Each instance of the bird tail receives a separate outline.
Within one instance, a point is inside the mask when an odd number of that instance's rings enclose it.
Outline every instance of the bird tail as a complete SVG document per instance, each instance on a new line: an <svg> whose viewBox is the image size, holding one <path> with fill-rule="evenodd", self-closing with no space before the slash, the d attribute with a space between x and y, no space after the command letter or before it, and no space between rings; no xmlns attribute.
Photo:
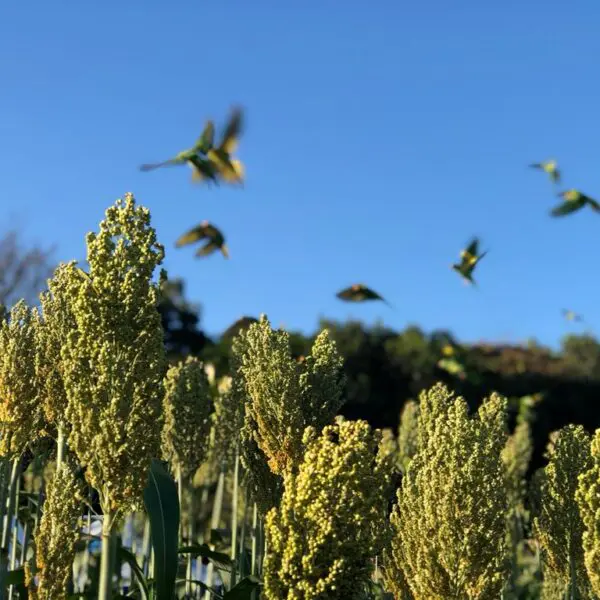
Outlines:
<svg viewBox="0 0 600 600"><path fill-rule="evenodd" d="M220 249L223 255L226 259L229 259L230 256L228 248L226 244L223 244Z"/></svg>

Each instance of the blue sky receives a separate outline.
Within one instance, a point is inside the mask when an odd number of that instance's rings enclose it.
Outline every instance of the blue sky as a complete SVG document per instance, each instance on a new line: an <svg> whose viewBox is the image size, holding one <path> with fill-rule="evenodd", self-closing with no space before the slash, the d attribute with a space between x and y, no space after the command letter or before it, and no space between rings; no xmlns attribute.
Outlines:
<svg viewBox="0 0 600 600"><path fill-rule="evenodd" d="M57 259L83 258L85 232L96 229L106 207L129 190L151 210L160 241L166 245L168 273L186 278L190 300L203 304L203 327L217 334L241 315L267 312L273 323L313 332L321 315L342 320L351 317L400 329L413 322L426 329L449 328L464 340L516 341L531 337L552 345L570 329L559 313L563 306L583 313L592 328L600 325L600 216L587 210L559 221L546 214L558 199L544 175L526 168L530 162L555 156L564 170L565 184L599 197L600 7L597 0L493 3L468 0L456 3L428 0L419 3L334 1L288 3L271 0L215 2L142 0L81 2L3 2L0 12L0 227L21 224L27 240L58 244ZM193 143L208 116L222 123L233 103L241 103L247 110L247 129L238 152L248 171L244 190L192 186L188 167L140 173L137 165L165 158ZM225 230L232 260L215 256L198 262L190 249L173 249L178 234L205 218ZM489 254L478 267L478 289L467 288L449 267L472 234L480 235ZM396 305L346 305L335 299L335 291L356 281L372 286Z"/></svg>

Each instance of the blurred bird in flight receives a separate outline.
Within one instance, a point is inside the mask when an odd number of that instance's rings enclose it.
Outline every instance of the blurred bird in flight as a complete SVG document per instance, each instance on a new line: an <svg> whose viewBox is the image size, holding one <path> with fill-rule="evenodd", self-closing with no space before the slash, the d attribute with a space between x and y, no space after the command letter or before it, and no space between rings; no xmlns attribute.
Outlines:
<svg viewBox="0 0 600 600"><path fill-rule="evenodd" d="M461 263L451 265L453 269L462 276L466 283L474 285L473 273L478 263L487 253L487 251L478 254L479 243L479 239L474 237L465 250L464 248L460 253Z"/></svg>
<svg viewBox="0 0 600 600"><path fill-rule="evenodd" d="M552 217L558 217L567 215L578 211L587 205L596 212L600 212L600 204L595 200L576 189L571 189L557 194L565 201L553 208L550 213Z"/></svg>
<svg viewBox="0 0 600 600"><path fill-rule="evenodd" d="M569 321L578 322L583 322L583 317L579 314L575 313L574 311L566 309L562 309L562 313L565 318Z"/></svg>
<svg viewBox="0 0 600 600"><path fill-rule="evenodd" d="M207 120L200 136L192 147L178 153L173 157L162 162L141 164L140 171L149 171L166 166L175 166L187 164L192 168L192 180L196 182L218 182L219 177L229 183L242 182L244 171L242 163L238 160L230 157L237 147L242 130L242 109L236 106L232 111L219 145L215 147L215 126L213 120Z"/></svg>
<svg viewBox="0 0 600 600"><path fill-rule="evenodd" d="M559 183L561 179L561 174L558 168L557 164L555 160L549 160L544 162L529 164L530 168L542 170L547 173L553 183Z"/></svg>
<svg viewBox="0 0 600 600"><path fill-rule="evenodd" d="M354 284L336 293L336 297L347 302L361 302L378 300L383 302L392 308L393 308L391 304L375 291L362 284Z"/></svg>
<svg viewBox="0 0 600 600"><path fill-rule="evenodd" d="M186 232L176 241L175 246L180 247L191 244L201 240L207 239L208 241L205 245L200 247L196 252L196 256L200 257L207 256L216 251L220 250L225 258L229 258L229 252L225 242L224 236L219 229L205 220L195 227Z"/></svg>

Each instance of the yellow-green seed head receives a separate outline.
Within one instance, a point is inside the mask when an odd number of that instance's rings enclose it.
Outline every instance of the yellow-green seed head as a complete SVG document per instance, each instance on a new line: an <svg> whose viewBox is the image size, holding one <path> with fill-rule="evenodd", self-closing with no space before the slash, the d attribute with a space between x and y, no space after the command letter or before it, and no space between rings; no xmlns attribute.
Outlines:
<svg viewBox="0 0 600 600"><path fill-rule="evenodd" d="M73 467L67 462L63 462L48 483L42 516L39 527L34 536L37 583L33 590L33 597L39 600L64 600L68 597L67 585L72 573L72 566L76 552L75 545L79 537L80 517L82 513L83 487L75 477Z"/></svg>
<svg viewBox="0 0 600 600"><path fill-rule="evenodd" d="M400 416L400 421L398 431L398 445L399 461L403 472L406 473L409 464L412 458L416 454L418 447L418 430L419 408L418 403L413 400L410 400L405 403Z"/></svg>
<svg viewBox="0 0 600 600"><path fill-rule="evenodd" d="M418 450L407 469L391 519L395 534L384 559L387 580L407 581L415 600L446 600L450 598L473 599L498 597L507 575L506 521L507 495L501 453L506 440L505 423L506 400L496 395L485 401L473 417L469 416L466 402L462 398L453 396L445 386L438 384L430 390L421 394L418 424Z"/></svg>
<svg viewBox="0 0 600 600"><path fill-rule="evenodd" d="M145 207L137 206L132 195L128 194L106 211L106 219L100 223L100 232L87 234L87 260L90 266L89 277L73 276L69 278L68 292L77 327L69 333L61 354L64 366L64 380L68 401L66 416L72 426L68 443L86 469L86 476L90 484L98 490L103 510L129 509L140 502L151 459L160 456L163 383L166 365L160 314L156 311L160 287L151 281L156 267L161 264L164 256L163 247L157 243L155 231L150 225L150 213Z"/></svg>
<svg viewBox="0 0 600 600"><path fill-rule="evenodd" d="M589 450L591 461L587 469L580 471L576 500L583 524L583 531L582 542L584 553L584 563L594 597L600 596L600 471L600 429L598 429L593 436ZM586 454L585 449L581 449L582 454Z"/></svg>
<svg viewBox="0 0 600 600"><path fill-rule="evenodd" d="M162 434L163 456L171 465L175 472L180 472L186 477L199 467L205 458L208 449L211 420L212 402L208 380L202 364L197 358L188 357L185 362L180 362L169 369L165 379L165 395L163 403L164 426Z"/></svg>
<svg viewBox="0 0 600 600"><path fill-rule="evenodd" d="M43 429L43 415L40 407L35 368L35 339L36 321L34 311L28 308L24 301L19 301L11 310L7 319L0 323L0 455L12 458L18 457L28 445L37 439Z"/></svg>
<svg viewBox="0 0 600 600"><path fill-rule="evenodd" d="M66 418L67 398L64 386L64 368L61 356L61 348L65 344L70 331L76 328L76 322L70 306L69 291L69 283L75 276L75 261L59 265L48 283L48 290L40 295L41 313L36 313L36 377L38 381L40 397L46 422L51 430L69 430Z"/></svg>
<svg viewBox="0 0 600 600"><path fill-rule="evenodd" d="M282 476L300 462L303 453L302 436L306 426L313 425L319 429L332 421L341 404L344 381L341 371L342 360L327 333L323 332L317 337L309 357L301 364L292 359L290 350L289 335L284 330L273 330L266 316L262 315L258 323L253 323L246 332L242 332L234 343L234 355L239 366L234 372L247 397L246 410L249 416L256 424L255 441L264 454L273 473Z"/></svg>
<svg viewBox="0 0 600 600"><path fill-rule="evenodd" d="M589 436L581 426L569 425L556 432L548 449L549 464L544 468L544 475L539 480L539 513L534 520L533 527L534 534L541 548L544 572L553 574L555 579L568 583L575 574L577 597L584 597L589 587L589 583L585 567L582 540L584 525L576 499L579 482L579 475L591 468L593 464L590 449Z"/></svg>
<svg viewBox="0 0 600 600"><path fill-rule="evenodd" d="M372 430L365 421L342 421L324 428L320 434L312 427L307 428L304 437L306 451L296 473L286 474L285 490L279 507L271 509L267 515L265 525L268 551L264 566L264 592L266 600L314 600L323 598L351 600L361 597L363 584L369 580L373 566L372 559L389 540L386 512L390 482L393 470L393 458L380 450L381 432Z"/></svg>

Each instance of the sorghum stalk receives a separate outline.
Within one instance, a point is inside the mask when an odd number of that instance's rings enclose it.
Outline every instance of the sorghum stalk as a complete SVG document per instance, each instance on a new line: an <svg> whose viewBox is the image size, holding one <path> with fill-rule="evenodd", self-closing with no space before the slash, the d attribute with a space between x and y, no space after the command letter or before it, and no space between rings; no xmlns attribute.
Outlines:
<svg viewBox="0 0 600 600"><path fill-rule="evenodd" d="M66 416L71 426L68 443L82 465L86 465L85 478L98 492L103 515L102 600L110 595L110 560L112 547L111 530L117 517L140 506L151 460L160 456L163 379L167 368L160 314L157 309L160 285L152 282L154 271L163 261L164 249L157 241L148 210L136 204L132 195L128 194L107 210L99 232L87 234L87 261L91 268L87 274L72 265L64 279L65 291L76 326L69 332L61 351L64 386L68 402Z"/></svg>

